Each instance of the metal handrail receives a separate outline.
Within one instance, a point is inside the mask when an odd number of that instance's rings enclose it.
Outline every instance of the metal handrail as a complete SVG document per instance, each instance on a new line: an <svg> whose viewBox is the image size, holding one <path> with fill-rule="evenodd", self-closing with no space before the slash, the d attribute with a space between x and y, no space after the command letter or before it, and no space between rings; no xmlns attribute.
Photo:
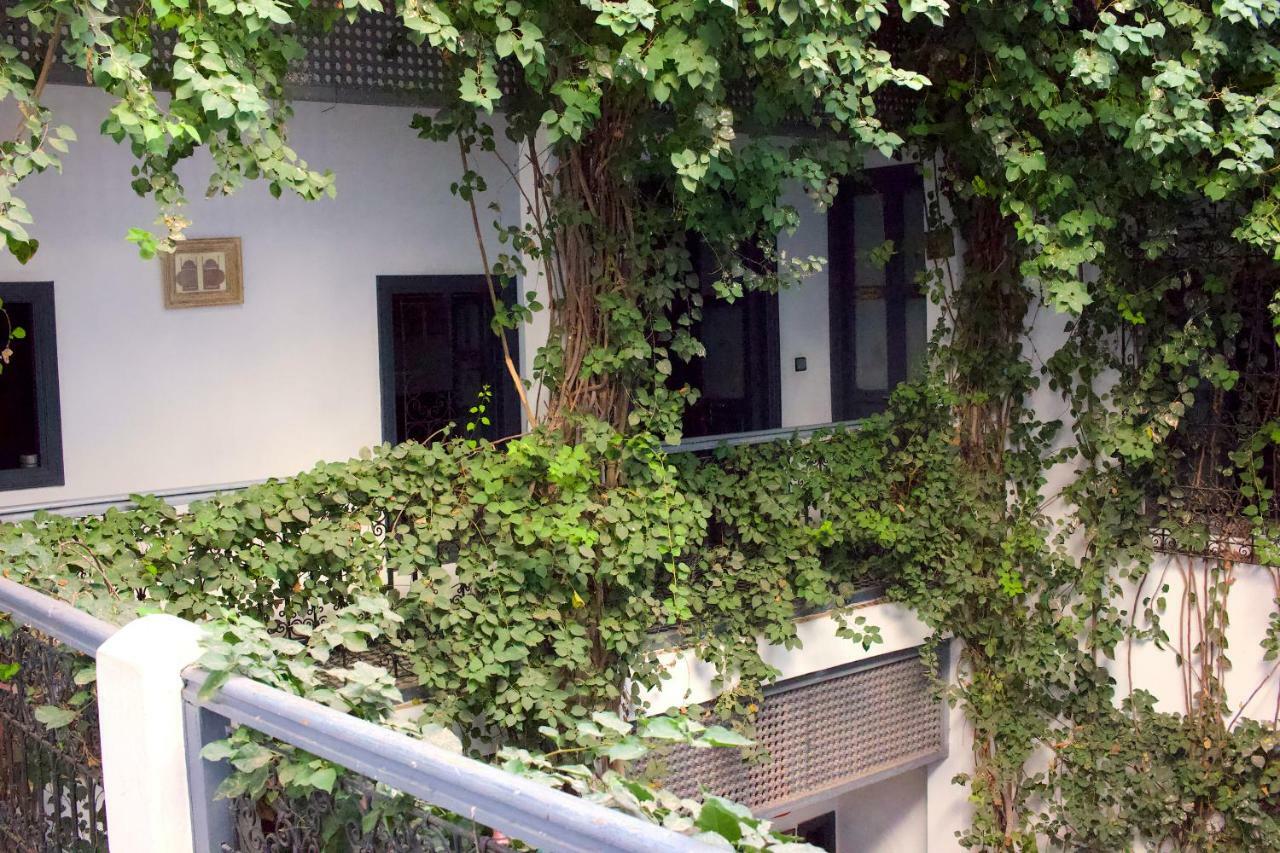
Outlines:
<svg viewBox="0 0 1280 853"><path fill-rule="evenodd" d="M703 842L369 722L243 677L233 677L210 699L199 699L199 691L209 674L195 667L185 673L187 701L237 724L247 726L410 795L545 850L569 853L653 853L658 850L703 853L715 849Z"/></svg>
<svg viewBox="0 0 1280 853"><path fill-rule="evenodd" d="M9 613L17 622L37 630L82 653L93 656L105 641L119 630L119 626L113 625L81 611L69 604L7 579L0 578L0 610Z"/></svg>
<svg viewBox="0 0 1280 853"><path fill-rule="evenodd" d="M745 446L796 439L806 439L818 433L857 429L861 427L862 421L857 419L814 424L773 428L752 431L711 435L687 438L677 445L664 445L663 449L668 453L707 452L723 447Z"/></svg>

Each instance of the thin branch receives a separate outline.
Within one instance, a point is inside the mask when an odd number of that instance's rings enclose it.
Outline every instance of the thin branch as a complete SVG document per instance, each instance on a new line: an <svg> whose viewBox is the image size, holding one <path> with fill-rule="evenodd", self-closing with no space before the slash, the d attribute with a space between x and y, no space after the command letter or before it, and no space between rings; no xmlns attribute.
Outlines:
<svg viewBox="0 0 1280 853"><path fill-rule="evenodd" d="M481 257L484 274L494 311L498 312L501 306L489 261L482 229L480 224L474 189L468 192L468 203L470 208L473 227ZM502 347L504 362L518 395L528 421L529 429L533 429L538 423L537 416L530 404L522 378L515 366L505 332L497 332ZM459 136L458 143L464 172L470 171L465 141Z"/></svg>
<svg viewBox="0 0 1280 853"><path fill-rule="evenodd" d="M38 104L40 98L47 83L49 73L56 60L57 50L62 37L63 17L60 12L55 19L50 37L36 82L31 95L31 101ZM15 138L20 138L25 125L30 116L25 105L19 103L19 109L22 114L14 134Z"/></svg>

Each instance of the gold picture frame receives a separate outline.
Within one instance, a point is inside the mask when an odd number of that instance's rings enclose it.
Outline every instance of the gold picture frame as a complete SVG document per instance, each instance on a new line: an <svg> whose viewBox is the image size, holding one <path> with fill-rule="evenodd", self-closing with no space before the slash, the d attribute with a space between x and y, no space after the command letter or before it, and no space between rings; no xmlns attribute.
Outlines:
<svg viewBox="0 0 1280 853"><path fill-rule="evenodd" d="M177 243L174 253L160 253L164 294L165 308L180 308L243 304L242 252L240 238L203 238L183 240Z"/></svg>

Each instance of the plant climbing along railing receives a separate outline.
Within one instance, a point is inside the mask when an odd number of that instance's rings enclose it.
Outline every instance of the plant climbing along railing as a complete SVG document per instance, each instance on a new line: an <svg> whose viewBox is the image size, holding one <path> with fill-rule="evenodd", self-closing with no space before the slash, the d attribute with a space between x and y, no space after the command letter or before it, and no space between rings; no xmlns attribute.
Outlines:
<svg viewBox="0 0 1280 853"><path fill-rule="evenodd" d="M1237 355L1260 286L1273 324L1280 229L1280 12L1272 0L1166 0L809 4L787 0L600 3L346 0L332 8L285 0L134 3L118 21L103 15L104 0L26 0L12 7L46 42L24 63L15 49L0 50L0 93L19 102L26 121L0 149L0 228L19 259L38 250L17 189L70 141L41 101L46 56L61 54L116 99L104 130L139 156L135 189L161 203L163 233L130 235L149 254L185 227L175 165L203 145L213 151L215 193L257 177L310 198L334 191L342 179L306 167L285 144L284 73L301 48L294 34L368 11L395 11L408 37L442 51L457 97L413 125L426 140L457 144L464 163L455 191L471 208L486 267L495 276L540 275L547 296L496 307L499 330L548 311L552 335L533 367L548 396L524 401L531 434L496 445L464 440L398 448L200 505L181 519L155 503L87 523L50 520L5 530L4 552L28 580L98 609L133 608L137 595L194 616L349 607L347 633L393 628L441 720L475 725L468 737L527 745L603 707L624 707L623 685L651 681L641 641L654 616L683 624L706 656L746 675L722 704L745 706L766 669L753 652L757 634L788 643L793 604L831 599L869 570L964 652L949 695L973 725L975 770L963 780L977 809L963 841L977 848L1126 847L1136 839L1178 847L1280 847L1275 720L1248 720L1226 706L1224 625L1235 558L1220 554L1187 574L1203 580L1198 598L1169 603L1152 568L1151 526L1194 540L1166 483L1207 400L1229 397L1244 368ZM696 388L674 387L671 361L702 355L694 329L701 301L684 236L696 232L720 261L717 299L790 285L822 261L780 257L772 238L798 221L779 191L797 181L821 207L870 150L924 153L933 227L955 229L964 254L932 269L929 287L944 316L925 383L900 390L888 411L853 433L729 452L713 462L664 457ZM1165 624L1170 606L1200 626L1177 661L1190 685L1182 709L1156 708L1147 694L1118 695L1105 661L1136 641L1174 649ZM1273 412L1218 456L1262 563L1275 564L1268 454L1278 438ZM486 190L475 163L493 156L523 179L525 224L489 229ZM397 571L421 573L413 591L387 602L403 623L361 597L376 591L383 554ZM876 93L893 87L917 91L911 111L878 115ZM1053 311L1068 319L1064 343L1044 352L1037 325ZM1027 403L1035 390L1059 394L1067 417L1047 422ZM156 29L176 39L171 60L149 61ZM1046 495L1047 473L1074 466L1067 488ZM509 98L499 98L498 63L515 73ZM1261 655L1280 649L1277 618ZM502 110L504 141L489 120Z"/></svg>

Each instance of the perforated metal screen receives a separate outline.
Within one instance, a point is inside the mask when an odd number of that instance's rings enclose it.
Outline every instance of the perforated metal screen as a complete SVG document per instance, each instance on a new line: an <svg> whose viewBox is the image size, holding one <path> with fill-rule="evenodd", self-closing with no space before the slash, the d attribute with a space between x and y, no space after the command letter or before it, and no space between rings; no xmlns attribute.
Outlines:
<svg viewBox="0 0 1280 853"><path fill-rule="evenodd" d="M381 104L438 105L453 95L452 82L440 53L425 45L413 45L396 15L363 13L354 24L340 21L325 35L300 36L307 55L291 67L287 78L289 97L303 100ZM19 49L21 61L31 65L44 51L43 37L32 38L28 23L0 15L0 37L7 38ZM877 107L883 116L901 121L907 115L913 103L907 91L885 86L874 95ZM54 82L85 84L84 71L59 65L50 76ZM514 91L518 72L509 62L499 66L499 87L505 94ZM877 44L892 50L900 38L895 26L886 26ZM744 90L730 97L735 110L750 111L753 94ZM172 33L161 33L157 39L157 52L166 57L172 45ZM795 116L797 123L804 124L803 116Z"/></svg>
<svg viewBox="0 0 1280 853"><path fill-rule="evenodd" d="M665 786L683 796L691 796L704 789L740 802L759 813L854 787L860 783L946 756L945 726L941 703L933 698L929 676L914 649L905 654L886 655L849 670L833 670L781 684L767 692L757 720L756 742L768 753L764 760L744 761L741 750L677 748L663 758Z"/></svg>

